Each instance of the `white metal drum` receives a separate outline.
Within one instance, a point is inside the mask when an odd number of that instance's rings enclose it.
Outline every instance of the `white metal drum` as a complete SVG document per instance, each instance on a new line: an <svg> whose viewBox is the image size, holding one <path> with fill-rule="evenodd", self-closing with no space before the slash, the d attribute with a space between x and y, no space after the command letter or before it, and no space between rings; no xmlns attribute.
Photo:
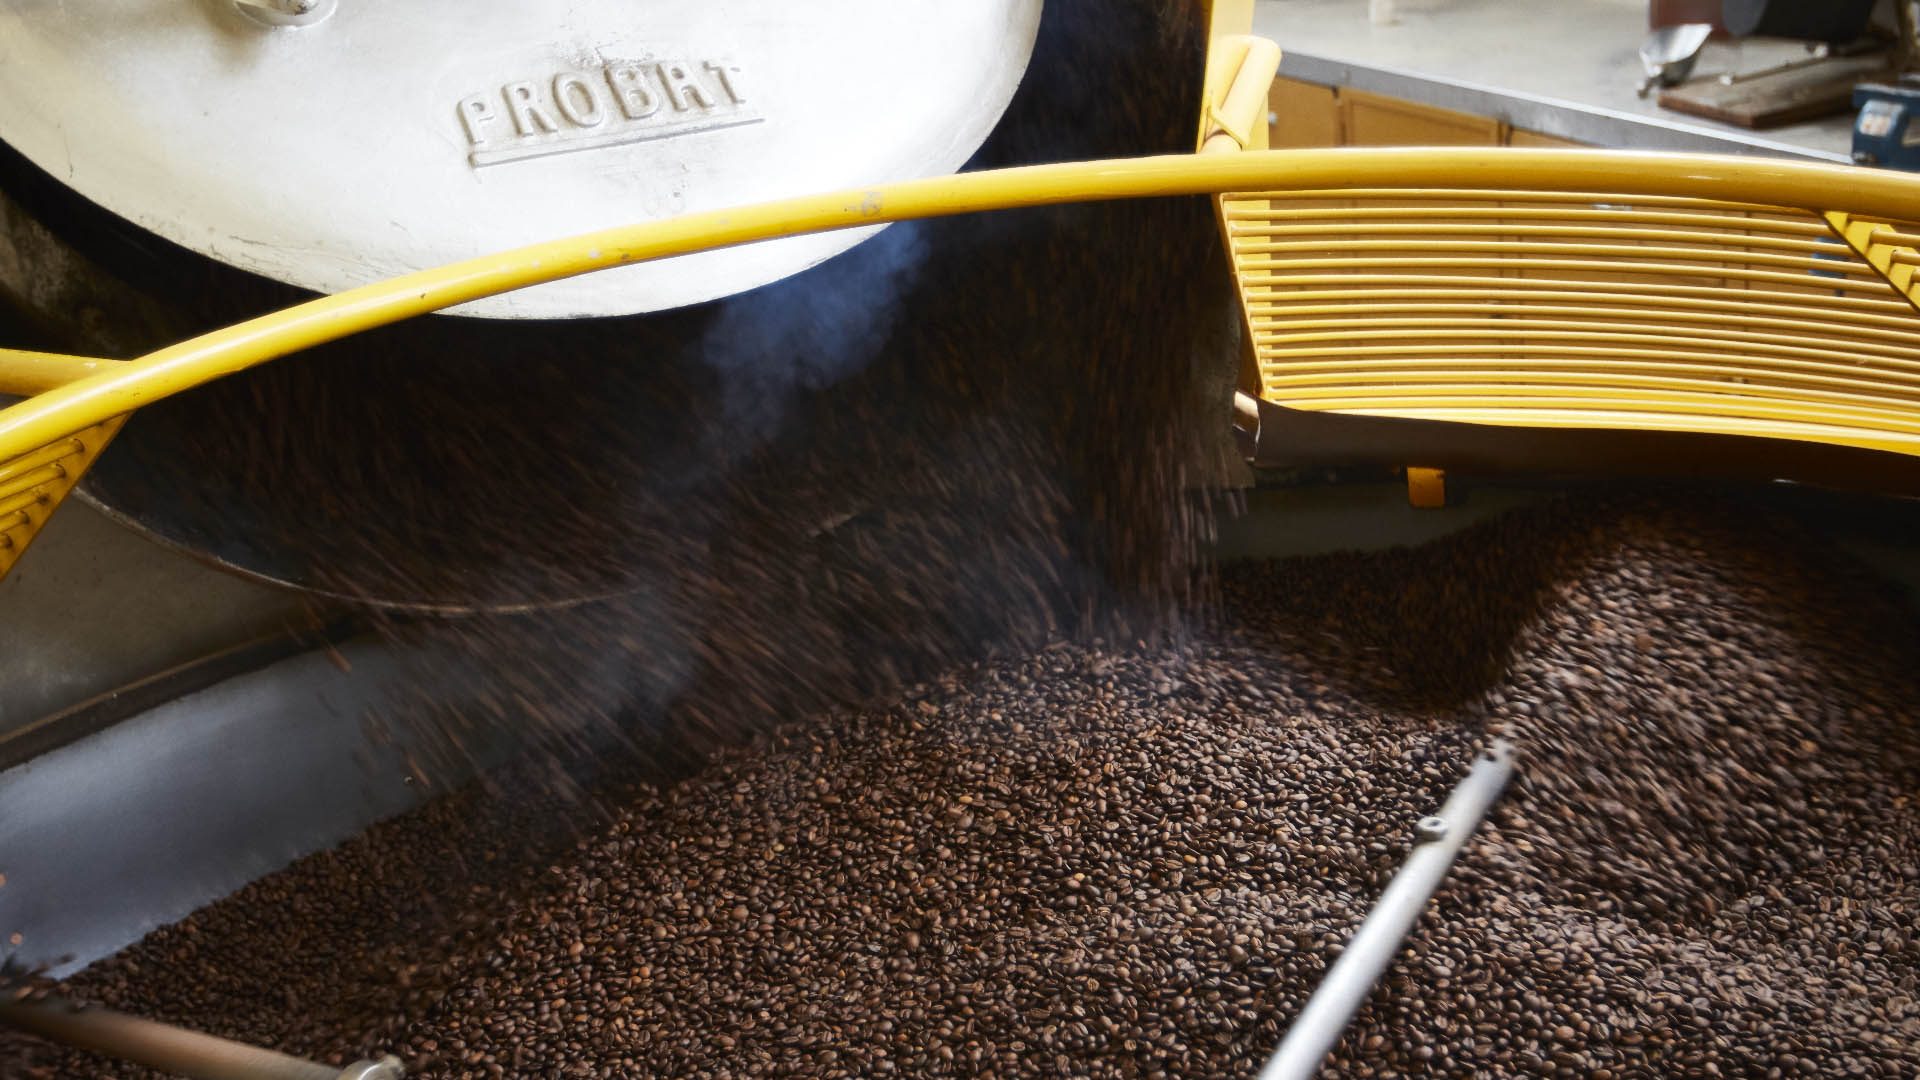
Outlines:
<svg viewBox="0 0 1920 1080"><path fill-rule="evenodd" d="M450 260L612 225L826 189L953 171L979 146L1008 103L1032 51L1041 0L654 0L465 0L89 0L85 3L0 0L0 138L99 205L199 253L306 288L328 293ZM871 229L776 241L591 275L468 305L461 313L526 319L621 314L695 303L773 281L827 258L872 233Z"/></svg>

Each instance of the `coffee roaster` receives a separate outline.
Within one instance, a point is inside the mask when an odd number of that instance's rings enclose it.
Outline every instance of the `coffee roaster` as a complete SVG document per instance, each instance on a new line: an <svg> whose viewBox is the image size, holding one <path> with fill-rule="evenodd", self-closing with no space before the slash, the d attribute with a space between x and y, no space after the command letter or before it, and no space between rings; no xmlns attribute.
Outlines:
<svg viewBox="0 0 1920 1080"><path fill-rule="evenodd" d="M0 413L0 573L31 565L28 545L76 490L139 529L231 571L370 609L432 617L589 604L638 583L539 542L488 548L486 576L369 580L343 569L437 546L481 517L442 516L425 479L406 489L331 457L327 490L287 501L284 488L228 482L216 448L318 446L271 430L252 443L212 441L190 403L242 384L296 421L301 401L269 378L310 351L403 326L346 364L369 406L447 367L382 367L411 352L472 350L473 380L551 361L534 340L565 343L564 375L672 356L749 375L741 358L843 345L845 295L913 274L913 223L975 214L986 237L1005 211L1206 196L1224 253L1212 268L1237 297L1239 383L1216 394L1217 434L1255 468L1362 466L1403 471L1416 502L1443 503L1449 474L1675 471L1911 491L1920 443L1914 272L1920 257L1920 178L1763 160L1582 151L1388 150L1266 151L1263 118L1279 50L1247 34L1245 5L1214 4L1194 140L1180 151L956 170L993 137L1047 18L1037 3L868 5L822 50L807 13L766 5L690 5L669 14L577 4L559 28L537 8L372 10L312 0L248 0L156 14L145 5L9 13L0 136L11 148L5 286L31 348L0 351L0 388L20 398ZM1409 869L1286 1051L1273 1076L1308 1075L1507 777L1503 747L1475 762L1457 803L1419 825ZM19 1022L173 1067L244 1050L183 1037L161 1058L166 1030L35 1001ZM563 512L591 488L596 461L578 458L584 486L533 470L527 498L481 508L501 537L571 526L615 552L626 539ZM809 503L809 540L869 511L858 499L829 513ZM603 510L599 523L642 520L661 509L641 498ZM314 432L330 432L347 397L313 399ZM332 485L418 493L386 504L339 494ZM582 444L609 437L605 417L581 408ZM322 1075L325 1067L261 1058L274 1075ZM547 436L502 428L510 459ZM331 529L295 558L274 541ZM179 486L181 454L205 487Z"/></svg>

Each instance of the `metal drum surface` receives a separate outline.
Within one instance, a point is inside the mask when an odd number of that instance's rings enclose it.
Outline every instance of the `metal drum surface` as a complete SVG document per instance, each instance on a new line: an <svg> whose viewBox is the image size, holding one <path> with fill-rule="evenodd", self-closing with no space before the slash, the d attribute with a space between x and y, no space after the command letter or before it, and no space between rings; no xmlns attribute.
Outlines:
<svg viewBox="0 0 1920 1080"><path fill-rule="evenodd" d="M518 2L514 0L371 2L360 0L99 0L82 5L0 0L0 139L86 198L141 227L211 258L303 288L328 293L478 254L640 220L874 182L953 172L980 145L1011 99L1034 45L1041 0L838 0L830 5L744 0ZM871 236L864 230L787 239L572 279L463 306L460 314L546 319L656 311L725 296L793 274Z"/></svg>

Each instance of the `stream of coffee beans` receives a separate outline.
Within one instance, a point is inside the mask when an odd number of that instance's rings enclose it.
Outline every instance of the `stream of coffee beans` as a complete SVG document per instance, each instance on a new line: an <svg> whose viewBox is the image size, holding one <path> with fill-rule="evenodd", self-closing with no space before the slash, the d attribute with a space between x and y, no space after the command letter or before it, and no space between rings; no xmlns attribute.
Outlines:
<svg viewBox="0 0 1920 1080"><path fill-rule="evenodd" d="M100 963L58 988L71 996L331 1061L394 1051L422 1077L992 1076L1237 1077L1254 1073L1410 848L1412 822L1438 805L1491 734L1519 743L1519 772L1330 1060L1325 1076L1912 1077L1920 1066L1920 664L1920 635L1906 597L1785 517L1697 494L1619 491L1552 499L1418 548L1235 565L1224 570L1218 605L1179 634L1153 642L1074 640L959 666L902 694L780 727L681 780L609 793L605 820L557 847L532 842L552 806L461 790L273 875ZM20 1078L141 1075L90 1056L0 1036L0 1074Z"/></svg>
<svg viewBox="0 0 1920 1080"><path fill-rule="evenodd" d="M836 258L780 281L703 305L624 318L534 322L425 317L284 358L142 409L88 478L93 496L189 548L365 606L378 633L422 646L404 681L438 691L453 671L474 705L451 717L431 699L389 721L427 781L466 775L465 747L538 728L550 751L621 744L633 730L670 729L699 744L728 745L768 724L892 690L956 663L1121 621L1153 621L1185 601L1212 513L1189 493L1215 487L1226 462L1239 318L1214 211L1205 197L1043 207L895 224ZM1189 0L1048 0L1020 88L968 169L1192 151L1208 42L1203 7ZM304 299L297 291L176 250L136 231L104 265L153 269L128 285L149 302L118 306L131 326L54 344L77 351L150 348ZM467 610L554 604L552 611L434 621L379 608L386 601ZM79 214L55 178L40 177L48 220Z"/></svg>

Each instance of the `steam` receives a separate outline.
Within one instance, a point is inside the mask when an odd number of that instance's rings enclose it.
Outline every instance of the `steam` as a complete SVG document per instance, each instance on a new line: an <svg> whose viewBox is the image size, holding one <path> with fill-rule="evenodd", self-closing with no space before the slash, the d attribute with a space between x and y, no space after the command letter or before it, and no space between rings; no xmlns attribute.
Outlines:
<svg viewBox="0 0 1920 1080"><path fill-rule="evenodd" d="M714 435L728 440L728 457L738 457L760 446L779 426L793 391L823 389L861 372L885 350L897 327L903 303L914 286L929 249L922 222L892 224L877 235L811 270L721 302L698 348L700 356L725 382L722 426Z"/></svg>

